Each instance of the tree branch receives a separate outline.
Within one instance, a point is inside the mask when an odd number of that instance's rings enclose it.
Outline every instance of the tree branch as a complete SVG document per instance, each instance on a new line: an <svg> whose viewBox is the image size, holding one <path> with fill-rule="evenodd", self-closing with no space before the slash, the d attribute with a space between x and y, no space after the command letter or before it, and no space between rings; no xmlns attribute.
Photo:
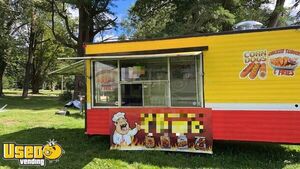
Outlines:
<svg viewBox="0 0 300 169"><path fill-rule="evenodd" d="M291 7L295 8L298 7L299 3L300 5L300 0L297 0L293 3L295 4Z"/></svg>
<svg viewBox="0 0 300 169"><path fill-rule="evenodd" d="M26 23L23 23L17 27L15 28L14 29L14 30L9 34L12 35L17 32L20 28L28 24L28 22L24 22Z"/></svg>
<svg viewBox="0 0 300 169"><path fill-rule="evenodd" d="M58 44L53 52L52 51L52 56L50 58L52 59L48 60L48 63L47 64L42 71L43 73L41 74L45 75L47 73L45 73L49 68L50 67L53 60L57 58L52 57L57 53L57 51L59 48Z"/></svg>
<svg viewBox="0 0 300 169"><path fill-rule="evenodd" d="M51 19L51 27L52 33L56 40L57 40L62 44L67 47L72 48L75 50L76 50L76 45L74 44L70 44L65 41L64 38L63 38L56 34L55 29L55 24L54 17L55 15L54 2L55 4L54 0L49 0L47 1L51 3L52 14Z"/></svg>
<svg viewBox="0 0 300 169"><path fill-rule="evenodd" d="M94 36L100 32L104 30L105 30L106 27L113 23L117 20L117 17L112 20L107 21L107 23L106 23L100 27L96 28L93 33L93 37ZM100 22L98 19L97 20Z"/></svg>
<svg viewBox="0 0 300 169"><path fill-rule="evenodd" d="M94 11L92 15L93 16L97 15L98 14L106 11L109 4L110 0L106 0L104 4L100 10L96 10L97 8L97 4L100 2L95 3L94 7L93 8L94 10L92 11Z"/></svg>
<svg viewBox="0 0 300 169"><path fill-rule="evenodd" d="M36 44L40 44L51 40L50 38L45 40L39 41L37 41Z"/></svg>
<svg viewBox="0 0 300 169"><path fill-rule="evenodd" d="M69 21L68 16L63 14L63 13L59 11L58 7L54 0L51 2L53 2L52 6L53 5L56 7L52 9L54 9L55 11L55 8L59 16L63 19L64 19L66 27L66 29L71 38L75 40L76 41L78 41L78 36L77 38L71 30L69 25ZM64 5L63 7L63 11L65 11Z"/></svg>

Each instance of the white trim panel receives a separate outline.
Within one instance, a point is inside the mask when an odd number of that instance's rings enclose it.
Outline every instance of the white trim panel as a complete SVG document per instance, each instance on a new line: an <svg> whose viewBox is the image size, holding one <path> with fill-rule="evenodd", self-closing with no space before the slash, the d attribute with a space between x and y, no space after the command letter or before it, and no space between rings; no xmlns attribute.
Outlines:
<svg viewBox="0 0 300 169"><path fill-rule="evenodd" d="M300 103L283 103L285 104L277 103L205 103L205 107L207 108L211 108L214 110L268 110L287 111L285 110L292 111L300 111Z"/></svg>
<svg viewBox="0 0 300 169"><path fill-rule="evenodd" d="M119 59L142 58L147 58L164 57L172 57L189 56L194 56L199 55L203 52L199 51L194 51L196 52L188 52L172 53L154 54L150 54L132 55L123 55L117 56L119 55L105 56L91 56L79 57L75 57L57 58L60 60L78 60L95 59Z"/></svg>

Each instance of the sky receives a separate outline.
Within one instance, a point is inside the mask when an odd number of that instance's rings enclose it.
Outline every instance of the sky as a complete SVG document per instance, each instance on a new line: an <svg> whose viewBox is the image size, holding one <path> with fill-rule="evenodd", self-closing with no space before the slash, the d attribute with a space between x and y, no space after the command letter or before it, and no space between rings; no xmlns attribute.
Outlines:
<svg viewBox="0 0 300 169"><path fill-rule="evenodd" d="M116 15L119 19L122 19L127 16L128 11L132 5L133 6L135 4L136 0L114 0L114 3L116 6L112 8L112 10Z"/></svg>
<svg viewBox="0 0 300 169"><path fill-rule="evenodd" d="M128 10L135 4L136 0L115 0L113 1L115 5L114 7L111 7L112 12L116 14L114 15L118 18L117 21L118 26L115 30L107 31L104 36L104 39L108 38L112 38L113 40L117 39L119 35L121 35L123 31L122 30L119 24L120 24L122 20L126 18L128 14ZM102 38L98 36L96 37L95 37L94 41L97 42L101 41L102 39Z"/></svg>

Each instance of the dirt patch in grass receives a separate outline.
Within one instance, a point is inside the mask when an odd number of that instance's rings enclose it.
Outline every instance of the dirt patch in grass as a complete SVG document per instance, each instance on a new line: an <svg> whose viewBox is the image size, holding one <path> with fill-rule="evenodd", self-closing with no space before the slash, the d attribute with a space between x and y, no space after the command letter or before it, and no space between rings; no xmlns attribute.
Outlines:
<svg viewBox="0 0 300 169"><path fill-rule="evenodd" d="M19 124L20 122L16 120L1 120L0 123L4 125L5 126L10 127L8 126L13 126Z"/></svg>

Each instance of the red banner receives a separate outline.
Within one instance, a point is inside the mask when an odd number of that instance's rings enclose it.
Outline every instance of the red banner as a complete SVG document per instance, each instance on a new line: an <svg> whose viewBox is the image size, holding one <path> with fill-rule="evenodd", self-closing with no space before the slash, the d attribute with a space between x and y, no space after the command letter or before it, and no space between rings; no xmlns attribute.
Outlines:
<svg viewBox="0 0 300 169"><path fill-rule="evenodd" d="M151 150L174 151L201 153L207 153L212 154L213 141L211 127L211 109L201 108L121 108L119 109L110 109L111 149L128 150Z"/></svg>

